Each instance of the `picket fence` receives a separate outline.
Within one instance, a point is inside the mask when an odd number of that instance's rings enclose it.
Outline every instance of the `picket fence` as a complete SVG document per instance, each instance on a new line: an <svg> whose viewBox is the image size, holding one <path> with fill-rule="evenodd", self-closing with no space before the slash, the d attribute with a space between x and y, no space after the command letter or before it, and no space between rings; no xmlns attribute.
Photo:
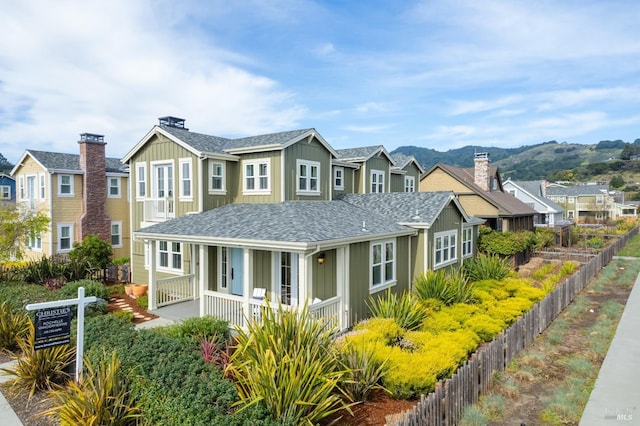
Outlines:
<svg viewBox="0 0 640 426"><path fill-rule="evenodd" d="M393 422L393 426L443 426L456 425L462 416L464 408L477 402L480 396L488 390L491 385L494 373L503 371L519 353L530 345L573 300L576 296L589 282L638 231L636 227L581 266L572 276L568 278L529 311L493 340L476 351L450 378L437 383L434 391L426 395L422 395L417 405L401 418Z"/></svg>

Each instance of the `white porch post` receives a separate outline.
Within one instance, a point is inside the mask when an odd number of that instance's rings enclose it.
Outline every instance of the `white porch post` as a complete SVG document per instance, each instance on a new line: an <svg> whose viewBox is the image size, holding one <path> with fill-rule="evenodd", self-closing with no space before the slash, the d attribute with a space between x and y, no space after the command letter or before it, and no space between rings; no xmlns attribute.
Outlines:
<svg viewBox="0 0 640 426"><path fill-rule="evenodd" d="M340 247L336 249L336 294L340 299L338 314L338 324L341 331L346 328L345 324L347 324L348 312L347 297L348 299L348 289L346 275L348 270L346 266L348 251L345 247Z"/></svg>
<svg viewBox="0 0 640 426"><path fill-rule="evenodd" d="M149 240L149 276L148 283L149 287L148 296L148 305L150 310L153 310L157 308L157 299L156 276L156 240Z"/></svg>
<svg viewBox="0 0 640 426"><path fill-rule="evenodd" d="M253 250L249 249L243 249L243 268L244 272L243 277L243 295L244 299L243 304L243 310L246 316L251 316L251 308L250 301L252 297L252 293L250 290L250 284L254 282L253 277L254 272L252 267L253 255ZM244 322L241 326L245 326ZM243 322L246 321L243 317Z"/></svg>
<svg viewBox="0 0 640 426"><path fill-rule="evenodd" d="M298 293L299 306L305 303L309 306L312 301L308 299L309 296L313 296L311 287L313 266L311 262L313 262L315 256L310 256L298 255L298 278L299 280L298 285L299 295Z"/></svg>
<svg viewBox="0 0 640 426"><path fill-rule="evenodd" d="M199 311L201 316L208 314L205 310L205 294L204 292L207 287L208 275L209 277L207 256L208 252L208 246L203 245L199 245L199 259L198 272L196 276L196 281L195 285L199 288Z"/></svg>

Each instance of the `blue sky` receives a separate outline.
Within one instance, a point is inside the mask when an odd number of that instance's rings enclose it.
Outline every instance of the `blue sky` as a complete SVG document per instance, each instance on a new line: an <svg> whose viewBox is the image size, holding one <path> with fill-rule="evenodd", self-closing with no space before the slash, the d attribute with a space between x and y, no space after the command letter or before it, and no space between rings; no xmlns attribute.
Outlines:
<svg viewBox="0 0 640 426"><path fill-rule="evenodd" d="M3 8L0 20L0 153L14 163L27 148L76 153L80 132L105 134L108 156L122 157L165 115L181 116L192 131L233 138L314 126L335 149L382 144L390 151L402 145L417 145L442 151L467 145L515 147L552 140L592 144L604 139L634 140L640 137L640 1L496 1L492 0L420 1L228 1L166 0L52 1L22 0Z"/></svg>

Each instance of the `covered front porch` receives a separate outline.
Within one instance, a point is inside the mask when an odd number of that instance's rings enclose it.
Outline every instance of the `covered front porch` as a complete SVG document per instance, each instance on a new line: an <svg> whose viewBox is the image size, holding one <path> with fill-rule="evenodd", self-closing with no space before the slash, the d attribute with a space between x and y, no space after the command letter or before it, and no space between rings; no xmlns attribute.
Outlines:
<svg viewBox="0 0 640 426"><path fill-rule="evenodd" d="M289 251L253 247L195 244L183 244L183 253L189 257L189 273L171 277L160 275L156 263L155 256L150 256L149 273L149 311L175 321L195 316L214 316L228 322L232 326L246 328L248 321L261 321L263 309L278 310L279 304L285 309L295 309L306 304L315 318L323 318L341 331L349 326L348 308L345 303L346 287L344 257L345 247L325 250ZM149 240L151 253L155 252L156 241Z"/></svg>

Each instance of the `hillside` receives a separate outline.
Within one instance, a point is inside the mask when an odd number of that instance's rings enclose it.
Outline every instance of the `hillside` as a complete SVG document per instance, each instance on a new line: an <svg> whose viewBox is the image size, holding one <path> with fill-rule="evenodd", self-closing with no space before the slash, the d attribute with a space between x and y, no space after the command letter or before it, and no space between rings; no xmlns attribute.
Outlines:
<svg viewBox="0 0 640 426"><path fill-rule="evenodd" d="M503 179L510 177L516 180L531 180L544 179L560 171L580 170L590 177L596 179L597 175L610 176L610 170L606 167L587 167L594 164L619 160L626 147L631 147L640 149L640 139L636 139L632 144L621 141L602 141L597 144L573 144L562 142L551 141L529 146L524 146L516 148L507 148L468 146L443 152L427 148L412 146L405 146L397 148L393 153L401 153L414 156L426 170L430 169L433 165L439 162L460 167L472 167L474 163L474 152L486 152L490 154L492 164L498 165Z"/></svg>

